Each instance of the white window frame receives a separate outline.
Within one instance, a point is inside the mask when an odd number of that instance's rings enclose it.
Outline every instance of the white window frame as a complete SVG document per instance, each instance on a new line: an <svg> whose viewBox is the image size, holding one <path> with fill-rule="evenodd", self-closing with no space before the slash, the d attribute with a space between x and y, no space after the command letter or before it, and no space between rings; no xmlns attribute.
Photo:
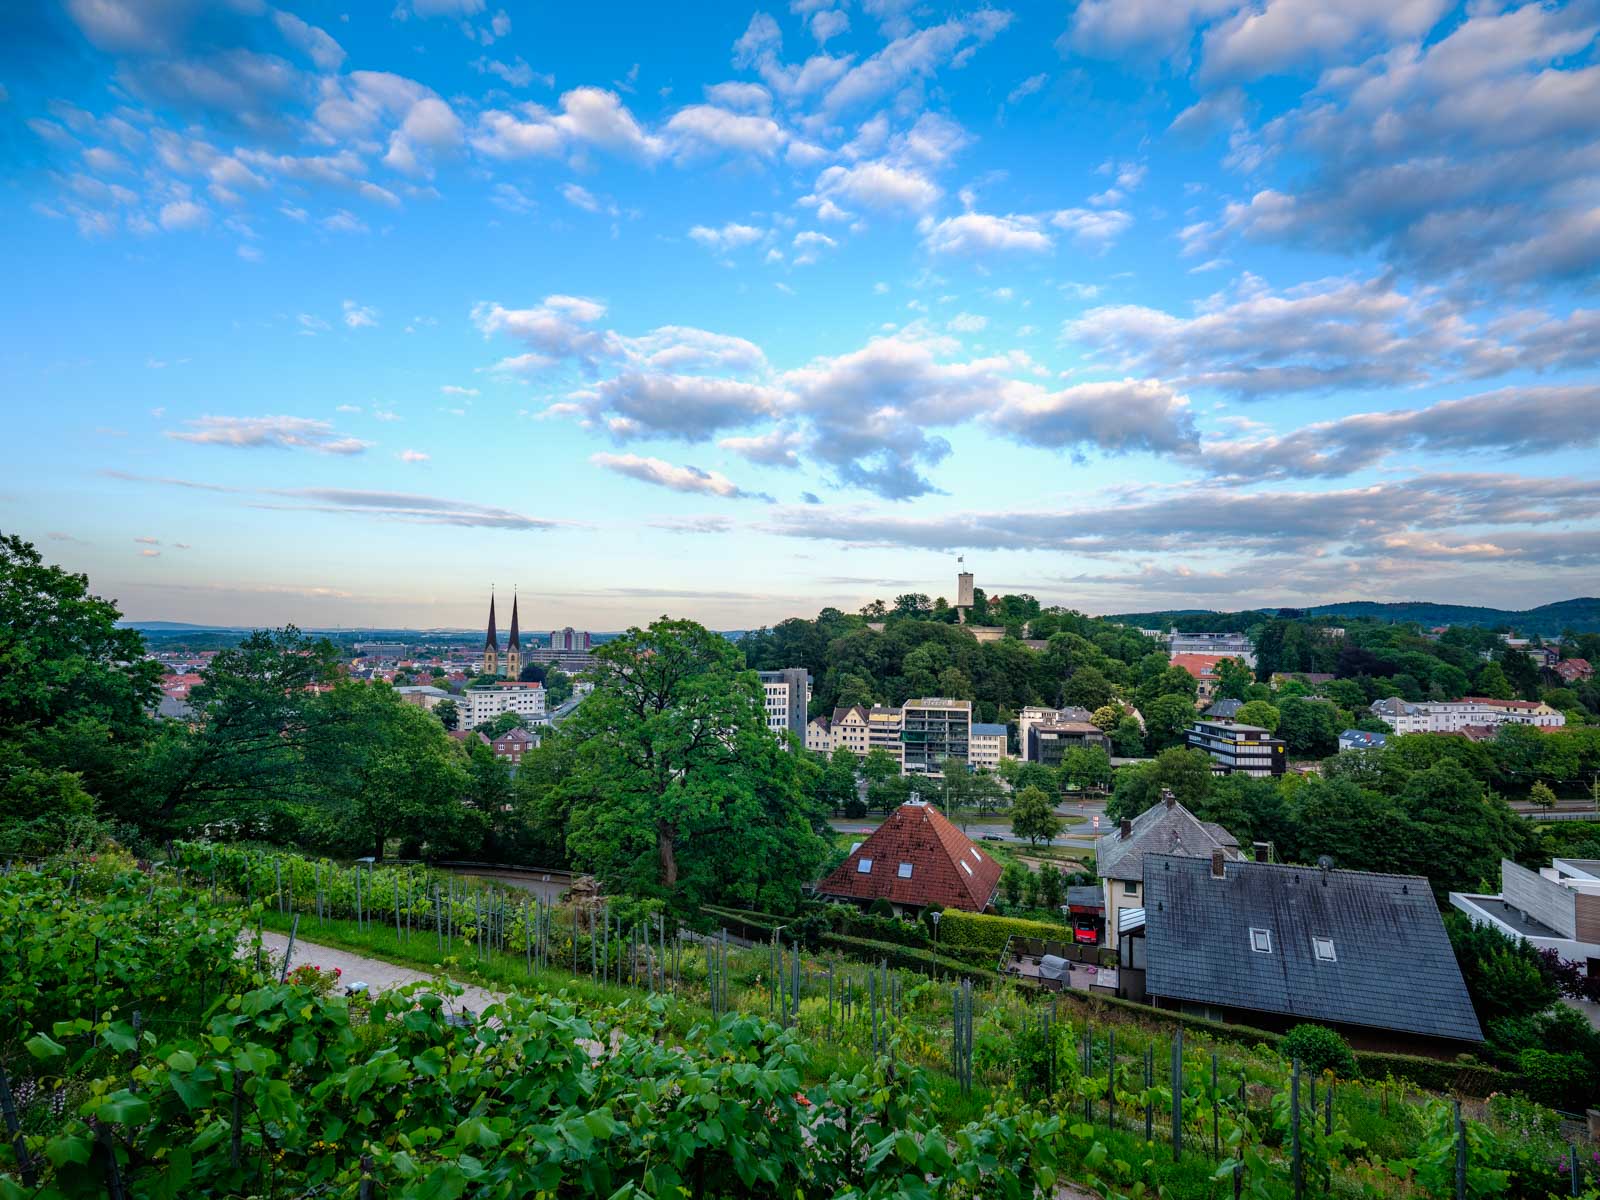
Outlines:
<svg viewBox="0 0 1600 1200"><path fill-rule="evenodd" d="M897 873L897 877L903 879L911 879L913 872L913 863L909 862L902 862L898 864Z"/></svg>
<svg viewBox="0 0 1600 1200"><path fill-rule="evenodd" d="M1251 927L1249 931L1252 952L1267 954L1272 954L1272 939L1270 929Z"/></svg>
<svg viewBox="0 0 1600 1200"><path fill-rule="evenodd" d="M1334 940L1330 937L1313 936L1312 940L1314 956L1318 962L1336 963L1338 960Z"/></svg>
<svg viewBox="0 0 1600 1200"><path fill-rule="evenodd" d="M862 874L871 874L874 859L865 857L858 860L857 873Z"/></svg>

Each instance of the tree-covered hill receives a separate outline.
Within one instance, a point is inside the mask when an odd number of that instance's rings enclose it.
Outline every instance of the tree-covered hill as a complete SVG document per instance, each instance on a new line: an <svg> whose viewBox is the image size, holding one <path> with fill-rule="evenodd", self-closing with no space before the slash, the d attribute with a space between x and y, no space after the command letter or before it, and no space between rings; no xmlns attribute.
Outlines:
<svg viewBox="0 0 1600 1200"><path fill-rule="evenodd" d="M1448 625L1514 630L1522 636L1558 637L1565 632L1588 633L1600 632L1600 597L1582 597L1552 603L1521 611L1418 601L1386 603L1366 601L1349 601L1292 609L1264 608L1232 613L1193 609L1156 611L1110 615L1105 619L1150 628L1176 627L1183 630L1242 628L1286 611L1309 617L1359 618L1392 623L1415 623L1425 627Z"/></svg>

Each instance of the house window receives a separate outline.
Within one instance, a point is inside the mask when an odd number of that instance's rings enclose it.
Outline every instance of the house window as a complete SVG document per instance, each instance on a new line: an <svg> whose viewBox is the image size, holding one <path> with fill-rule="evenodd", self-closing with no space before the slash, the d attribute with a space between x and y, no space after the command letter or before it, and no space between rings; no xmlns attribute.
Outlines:
<svg viewBox="0 0 1600 1200"><path fill-rule="evenodd" d="M873 863L872 858L862 858L858 860L857 872L865 874L871 872Z"/></svg>
<svg viewBox="0 0 1600 1200"><path fill-rule="evenodd" d="M1271 935L1268 929L1250 928L1251 949L1255 952L1267 954L1271 954Z"/></svg>
<svg viewBox="0 0 1600 1200"><path fill-rule="evenodd" d="M913 869L913 864L909 862L903 862L898 865L897 874L898 878L908 879L912 877Z"/></svg>
<svg viewBox="0 0 1600 1200"><path fill-rule="evenodd" d="M1316 960L1326 962L1336 962L1337 958L1333 939L1324 937L1313 937L1313 946Z"/></svg>
<svg viewBox="0 0 1600 1200"><path fill-rule="evenodd" d="M1138 896L1140 884L1136 881L1126 881L1124 884L1124 891L1127 896Z"/></svg>
<svg viewBox="0 0 1600 1200"><path fill-rule="evenodd" d="M961 863L962 868L964 869L969 876L974 875L971 866L963 860Z"/></svg>

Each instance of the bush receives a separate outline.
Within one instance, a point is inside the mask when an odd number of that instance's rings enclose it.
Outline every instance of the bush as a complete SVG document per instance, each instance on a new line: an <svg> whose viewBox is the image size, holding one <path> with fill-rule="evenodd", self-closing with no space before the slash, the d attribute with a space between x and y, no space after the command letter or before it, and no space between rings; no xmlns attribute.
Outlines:
<svg viewBox="0 0 1600 1200"><path fill-rule="evenodd" d="M1581 1055L1569 1053L1555 1053L1534 1046L1520 1051L1518 1065L1524 1078L1526 1094L1539 1103L1565 1111L1581 1111L1593 1101L1588 1064Z"/></svg>
<svg viewBox="0 0 1600 1200"><path fill-rule="evenodd" d="M889 901L882 897L878 897L873 900L868 907L868 914L875 917L890 918L894 917L894 910Z"/></svg>
<svg viewBox="0 0 1600 1200"><path fill-rule="evenodd" d="M1331 1071L1340 1078L1354 1079L1359 1073L1355 1057L1349 1045L1333 1030L1317 1024L1299 1024L1290 1029L1279 1041L1279 1053L1287 1060L1299 1059L1303 1066L1317 1073Z"/></svg>
<svg viewBox="0 0 1600 1200"><path fill-rule="evenodd" d="M1022 919L969 913L957 910L946 910L941 918L940 935L941 946L982 948L997 958L1011 936L1057 941L1070 941L1070 931L1063 925Z"/></svg>

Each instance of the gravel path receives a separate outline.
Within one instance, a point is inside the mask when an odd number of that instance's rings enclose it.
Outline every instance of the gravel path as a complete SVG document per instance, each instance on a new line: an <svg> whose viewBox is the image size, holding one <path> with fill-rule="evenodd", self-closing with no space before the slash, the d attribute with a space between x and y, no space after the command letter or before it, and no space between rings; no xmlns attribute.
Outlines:
<svg viewBox="0 0 1600 1200"><path fill-rule="evenodd" d="M310 963L325 969L340 968L341 982L347 985L364 981L374 994L415 982L436 982L436 977L427 972L405 967L347 951L328 947L296 937L290 968ZM506 998L503 993L463 984L463 995L448 1002L476 1013ZM288 936L272 931L262 931L263 948L280 960L287 947ZM242 953L250 953L250 941L242 942Z"/></svg>

